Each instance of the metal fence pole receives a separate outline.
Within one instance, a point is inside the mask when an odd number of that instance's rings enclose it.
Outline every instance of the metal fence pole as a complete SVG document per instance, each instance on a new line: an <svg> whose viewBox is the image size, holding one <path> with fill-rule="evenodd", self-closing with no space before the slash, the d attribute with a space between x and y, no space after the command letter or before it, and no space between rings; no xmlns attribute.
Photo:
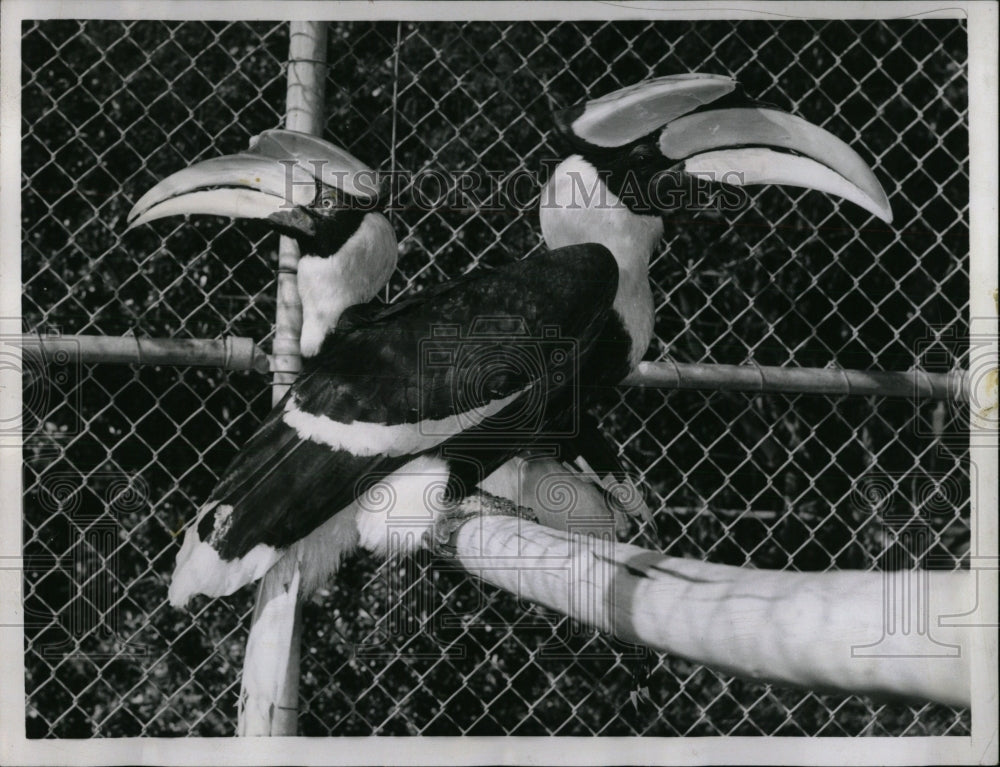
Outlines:
<svg viewBox="0 0 1000 767"><path fill-rule="evenodd" d="M284 558L262 579L247 642L239 707L238 732L240 736L295 735L297 730L299 666L302 622L298 565L294 558ZM326 56L327 26L325 22L290 22L286 128L318 135L322 131ZM272 364L274 383L272 400L275 405L284 395L301 368L299 341L302 322L302 310L297 288L296 271L299 255L297 244L290 238L282 237L279 245L276 323Z"/></svg>

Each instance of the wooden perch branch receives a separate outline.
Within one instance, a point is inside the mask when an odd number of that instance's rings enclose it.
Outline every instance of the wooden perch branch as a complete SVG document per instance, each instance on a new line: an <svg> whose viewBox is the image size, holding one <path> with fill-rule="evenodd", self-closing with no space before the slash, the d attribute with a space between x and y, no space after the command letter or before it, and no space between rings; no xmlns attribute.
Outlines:
<svg viewBox="0 0 1000 767"><path fill-rule="evenodd" d="M510 517L491 516L470 520L453 537L459 562L486 582L627 640L738 676L811 690L923 699L953 705L970 706L970 631L938 625L937 615L961 612L973 598L969 573L914 571L887 573L856 571L809 573L758 570L669 557L634 546L556 530Z"/></svg>

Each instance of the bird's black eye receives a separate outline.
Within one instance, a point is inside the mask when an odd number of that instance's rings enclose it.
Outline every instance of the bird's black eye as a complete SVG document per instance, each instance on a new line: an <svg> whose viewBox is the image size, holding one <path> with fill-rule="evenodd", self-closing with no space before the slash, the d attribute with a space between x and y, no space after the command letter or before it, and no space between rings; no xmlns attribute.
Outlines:
<svg viewBox="0 0 1000 767"><path fill-rule="evenodd" d="M324 197L321 202L321 206L325 209L328 210L333 208L335 204L334 200L329 197Z"/></svg>

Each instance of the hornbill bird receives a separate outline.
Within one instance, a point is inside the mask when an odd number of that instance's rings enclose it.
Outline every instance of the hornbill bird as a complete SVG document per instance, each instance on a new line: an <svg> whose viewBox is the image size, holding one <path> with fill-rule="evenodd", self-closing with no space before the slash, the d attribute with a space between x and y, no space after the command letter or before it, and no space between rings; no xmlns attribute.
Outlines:
<svg viewBox="0 0 1000 767"><path fill-rule="evenodd" d="M647 270L685 175L709 175L732 184L781 184L816 189L852 201L888 223L892 217L886 195L866 163L843 141L798 117L748 100L729 76L695 74L655 78L555 114L556 129L571 151L542 189L539 220L548 251L489 270L477 270L384 307L368 302L395 264L395 237L378 208L378 192L369 169L350 155L320 139L287 131L266 131L243 153L202 162L165 179L140 199L128 216L132 226L173 214L205 213L267 220L276 230L296 238L303 254L297 274L303 307L303 372L230 465L186 532L169 592L170 602L183 606L193 594L225 595L262 576L283 556L296 556L303 565L302 589L314 590L335 572L343 556L359 545L385 555L393 529L405 530L404 547L447 538L453 528L475 513L532 514L510 472L527 450L563 443L579 434L579 412L598 390L619 383L640 361L652 337L654 316Z"/></svg>

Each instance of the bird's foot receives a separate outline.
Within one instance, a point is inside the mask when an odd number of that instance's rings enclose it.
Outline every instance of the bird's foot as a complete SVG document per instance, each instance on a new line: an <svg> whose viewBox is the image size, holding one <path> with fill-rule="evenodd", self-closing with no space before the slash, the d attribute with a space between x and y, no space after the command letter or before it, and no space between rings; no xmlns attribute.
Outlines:
<svg viewBox="0 0 1000 767"><path fill-rule="evenodd" d="M438 513L434 524L433 537L436 551L449 556L455 556L457 550L451 542L454 535L461 526L471 519L483 515L494 515L518 517L534 522L539 521L533 509L516 504L512 501L481 490L477 490L455 503L450 505Z"/></svg>
<svg viewBox="0 0 1000 767"><path fill-rule="evenodd" d="M638 518L652 526L653 522L652 513L644 498L642 491L630 477L626 477L624 481L619 481L609 474L601 482L608 508L612 510L616 518L616 527L620 532L624 526L627 530L627 523L624 523L624 516Z"/></svg>
<svg viewBox="0 0 1000 767"><path fill-rule="evenodd" d="M627 517L638 518L652 526L653 522L652 512L646 502L641 487L627 474L621 482L610 472L600 477L583 456L577 456L573 462L563 462L565 467L580 478L594 483L602 490L606 507L614 515L616 532L620 536L626 534L630 528Z"/></svg>

